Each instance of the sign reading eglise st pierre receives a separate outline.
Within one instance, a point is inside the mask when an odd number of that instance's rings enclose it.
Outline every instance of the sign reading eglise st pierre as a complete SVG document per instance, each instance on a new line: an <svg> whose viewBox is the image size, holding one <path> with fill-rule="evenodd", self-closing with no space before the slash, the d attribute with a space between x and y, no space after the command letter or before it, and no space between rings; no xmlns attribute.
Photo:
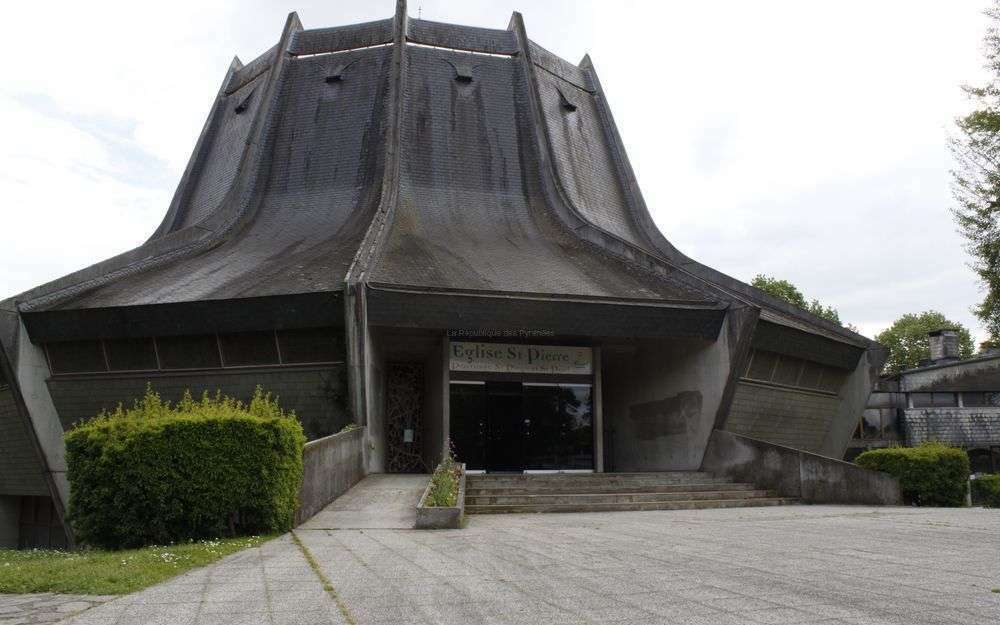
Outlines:
<svg viewBox="0 0 1000 625"><path fill-rule="evenodd" d="M450 347L450 370L455 371L504 373L537 373L587 375L592 374L592 349L586 347L468 342L451 342Z"/></svg>

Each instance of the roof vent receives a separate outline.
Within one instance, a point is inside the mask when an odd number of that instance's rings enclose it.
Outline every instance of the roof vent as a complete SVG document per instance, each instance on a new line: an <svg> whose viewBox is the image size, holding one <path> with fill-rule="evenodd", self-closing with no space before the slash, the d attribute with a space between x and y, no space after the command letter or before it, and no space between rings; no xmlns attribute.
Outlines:
<svg viewBox="0 0 1000 625"><path fill-rule="evenodd" d="M343 81L345 71L357 61L353 61L350 63L337 65L325 78L325 83L330 84Z"/></svg>
<svg viewBox="0 0 1000 625"><path fill-rule="evenodd" d="M562 90L557 88L560 100L560 105L563 110L569 112L573 112L577 110L577 105L570 101Z"/></svg>
<svg viewBox="0 0 1000 625"><path fill-rule="evenodd" d="M473 70L480 65L472 65L465 63L455 63L447 59L443 59L452 66L455 72L455 80L460 83L467 84L473 82Z"/></svg>
<svg viewBox="0 0 1000 625"><path fill-rule="evenodd" d="M237 105L234 110L236 114L241 114L245 112L249 107L249 105L256 88L253 88Z"/></svg>

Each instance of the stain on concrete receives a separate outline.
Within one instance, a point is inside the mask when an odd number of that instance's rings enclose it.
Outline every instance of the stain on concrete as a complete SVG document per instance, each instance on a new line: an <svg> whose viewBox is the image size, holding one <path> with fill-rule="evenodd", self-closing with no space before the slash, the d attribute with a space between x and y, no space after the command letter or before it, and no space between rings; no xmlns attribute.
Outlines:
<svg viewBox="0 0 1000 625"><path fill-rule="evenodd" d="M631 405L629 409L629 416L635 424L637 439L644 441L651 441L667 436L686 436L696 434L700 428L700 418L702 406L702 395L700 391L684 391L676 395L659 400Z"/></svg>

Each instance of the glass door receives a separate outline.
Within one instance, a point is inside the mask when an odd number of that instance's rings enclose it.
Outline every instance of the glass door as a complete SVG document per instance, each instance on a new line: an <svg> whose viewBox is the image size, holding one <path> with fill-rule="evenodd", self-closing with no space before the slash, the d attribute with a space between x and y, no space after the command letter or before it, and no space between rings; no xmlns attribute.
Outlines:
<svg viewBox="0 0 1000 625"><path fill-rule="evenodd" d="M521 382L487 382L486 387L486 412L487 430L486 453L486 469L490 472L522 472L524 468L524 451L525 423L523 413L523 396Z"/></svg>

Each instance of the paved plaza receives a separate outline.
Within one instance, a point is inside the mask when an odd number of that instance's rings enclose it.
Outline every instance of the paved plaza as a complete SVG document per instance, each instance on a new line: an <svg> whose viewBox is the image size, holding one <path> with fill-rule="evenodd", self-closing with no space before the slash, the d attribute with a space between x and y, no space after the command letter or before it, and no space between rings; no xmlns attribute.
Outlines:
<svg viewBox="0 0 1000 625"><path fill-rule="evenodd" d="M166 583L89 610L68 620L75 625L115 625L259 623L320 625L330 623L659 623L708 624L789 623L862 624L995 624L1000 621L1000 595L990 591L1000 585L1000 512L993 510L790 506L773 508L497 516L473 516L464 530L428 531L386 529L301 529L282 537Z"/></svg>

